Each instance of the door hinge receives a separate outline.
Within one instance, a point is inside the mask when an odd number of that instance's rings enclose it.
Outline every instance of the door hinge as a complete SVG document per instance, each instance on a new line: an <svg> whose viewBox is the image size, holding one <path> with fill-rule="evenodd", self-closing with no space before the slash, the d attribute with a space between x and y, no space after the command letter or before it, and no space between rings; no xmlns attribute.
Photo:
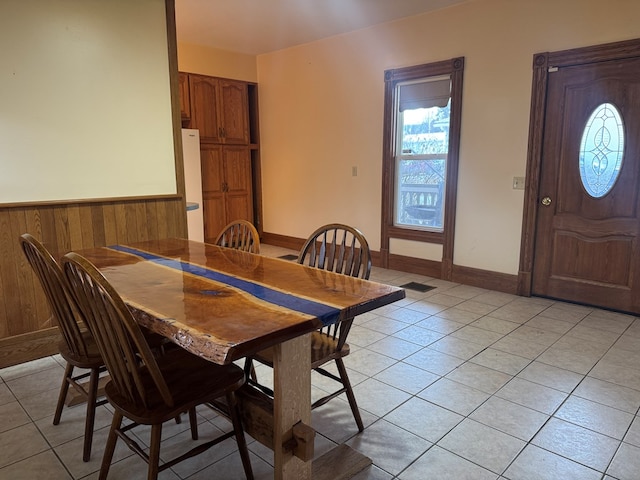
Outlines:
<svg viewBox="0 0 640 480"><path fill-rule="evenodd" d="M558 72L556 71L558 71L558 67L554 66L550 66L549 68L548 66L548 73Z"/></svg>

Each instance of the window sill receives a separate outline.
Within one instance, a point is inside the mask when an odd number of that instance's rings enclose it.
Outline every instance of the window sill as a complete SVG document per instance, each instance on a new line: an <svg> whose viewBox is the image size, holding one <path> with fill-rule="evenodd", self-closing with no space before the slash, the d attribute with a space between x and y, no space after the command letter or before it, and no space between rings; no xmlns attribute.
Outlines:
<svg viewBox="0 0 640 480"><path fill-rule="evenodd" d="M404 227L390 226L387 231L388 237L393 238L437 244L443 244L444 238L443 232L438 232L419 230L408 227Z"/></svg>

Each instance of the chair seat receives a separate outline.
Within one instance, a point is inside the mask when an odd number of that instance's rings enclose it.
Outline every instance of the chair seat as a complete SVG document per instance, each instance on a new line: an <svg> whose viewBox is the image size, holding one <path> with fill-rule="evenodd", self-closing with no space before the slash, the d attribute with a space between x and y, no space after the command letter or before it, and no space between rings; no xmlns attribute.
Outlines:
<svg viewBox="0 0 640 480"><path fill-rule="evenodd" d="M316 331L311 333L311 368L314 369L336 358L341 358L349 355L350 351L349 343L345 343L341 349L337 351L338 339L319 331ZM267 348L256 353L252 358L268 366L273 367L273 348Z"/></svg>
<svg viewBox="0 0 640 480"><path fill-rule="evenodd" d="M174 404L170 406L166 405L156 388L154 382L143 366L141 370L144 389L147 395L145 408L141 402L132 403L119 394L113 382L109 382L105 387L105 393L110 403L124 415L137 423L149 425L161 423L174 418L184 411L235 390L244 384L244 371L236 365L218 365L196 356L182 349L172 349L162 356L155 359L173 396Z"/></svg>

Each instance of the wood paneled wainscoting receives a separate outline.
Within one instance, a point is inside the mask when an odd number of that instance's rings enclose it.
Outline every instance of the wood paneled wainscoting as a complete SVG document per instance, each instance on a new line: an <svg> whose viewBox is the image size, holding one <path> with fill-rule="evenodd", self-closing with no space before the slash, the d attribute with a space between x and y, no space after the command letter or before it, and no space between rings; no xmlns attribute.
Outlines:
<svg viewBox="0 0 640 480"><path fill-rule="evenodd" d="M169 196L76 203L6 206L0 207L0 368L56 353L59 336L55 322L52 318L42 289L21 250L18 238L23 232L31 233L56 255L62 255L69 251L92 247L170 237L187 237L185 200L181 197Z"/></svg>

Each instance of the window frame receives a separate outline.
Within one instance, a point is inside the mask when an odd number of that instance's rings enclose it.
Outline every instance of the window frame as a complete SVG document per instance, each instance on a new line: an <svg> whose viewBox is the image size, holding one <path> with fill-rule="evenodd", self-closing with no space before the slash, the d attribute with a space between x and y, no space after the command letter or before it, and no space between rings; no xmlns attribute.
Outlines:
<svg viewBox="0 0 640 480"><path fill-rule="evenodd" d="M382 195L381 261L384 267L389 267L389 246L391 238L438 244L443 245L441 278L450 279L453 265L453 251L457 186L461 124L464 57L458 57L452 59L408 67L386 70L384 74L385 87L384 92ZM396 88L398 83L445 75L449 75L451 80L451 96L449 138L449 148L447 162L444 205L444 220L442 232L414 229L409 226L394 226L396 162L396 135L398 126Z"/></svg>

